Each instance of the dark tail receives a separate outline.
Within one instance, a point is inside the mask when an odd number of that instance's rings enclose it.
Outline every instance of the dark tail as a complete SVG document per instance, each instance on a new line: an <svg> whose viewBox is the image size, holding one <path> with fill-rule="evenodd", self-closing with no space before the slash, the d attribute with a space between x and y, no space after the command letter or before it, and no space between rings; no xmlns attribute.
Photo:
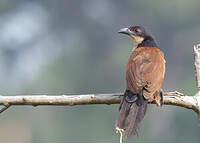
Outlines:
<svg viewBox="0 0 200 143"><path fill-rule="evenodd" d="M131 91L131 94L126 91L122 100L121 101L119 111L120 112L118 117L116 121L115 127L121 129L123 129L123 136L124 136L126 140L128 137L137 135L138 137L139 127L139 126L145 115L147 107L148 101L144 99L142 95L138 94L133 94ZM132 99L136 99L134 102ZM130 99L132 100L131 102Z"/></svg>

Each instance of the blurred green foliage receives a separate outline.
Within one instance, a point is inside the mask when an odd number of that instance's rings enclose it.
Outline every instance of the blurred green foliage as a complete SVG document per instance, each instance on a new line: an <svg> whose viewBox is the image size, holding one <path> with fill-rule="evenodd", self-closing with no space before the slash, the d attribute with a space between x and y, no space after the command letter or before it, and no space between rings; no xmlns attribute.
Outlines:
<svg viewBox="0 0 200 143"><path fill-rule="evenodd" d="M37 0L33 1L29 0L1 0L0 5L0 26L0 65L1 69L0 74L1 94L68 94L101 93L124 92L125 86L125 66L131 51L132 43L128 38L118 35L117 32L120 28L138 24L146 26L148 30L152 32L156 39L161 50L164 51L167 67L163 90L177 90L192 96L196 92L193 65L192 45L199 41L200 26L199 11L199 0L184 1L179 0L169 1L150 0L120 1L109 0L107 1L87 0L83 1L73 0ZM86 106L62 107L13 107L1 115L0 120L0 136L2 142L27 143L76 143L80 142L84 143L119 142L119 136L115 134L114 123L118 113L118 105L88 105ZM136 142L161 143L177 142L186 143L190 142L195 143L199 143L200 139L199 133L198 120L196 115L193 111L181 108L169 106L164 106L160 109L151 104L141 128L141 132L139 137L130 138L127 143ZM34 13L28 17L32 23L33 27L29 25L27 29L37 33L28 41L24 35L23 30L27 26L22 27L22 34L17 35L14 39L25 37L25 42L7 38L5 35L14 32L7 30L6 34L2 34L6 26L19 17L19 25L13 22L15 33L19 32L17 26L26 23L23 16L29 12ZM7 44L3 40L9 40ZM42 14L44 16L39 19ZM39 26L39 30L35 27Z"/></svg>

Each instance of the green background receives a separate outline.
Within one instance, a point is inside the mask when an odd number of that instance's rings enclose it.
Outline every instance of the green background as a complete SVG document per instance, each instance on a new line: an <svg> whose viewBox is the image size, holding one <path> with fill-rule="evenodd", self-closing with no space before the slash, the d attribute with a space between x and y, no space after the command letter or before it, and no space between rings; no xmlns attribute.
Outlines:
<svg viewBox="0 0 200 143"><path fill-rule="evenodd" d="M132 48L132 42L125 36L117 34L118 29L134 25L143 25L153 34L161 50L165 53L166 65L166 74L163 86L163 91L170 91L177 90L186 94L192 95L196 92L193 59L193 45L198 43L200 39L200 23L199 12L200 1L196 0L185 1L181 0L166 1L162 0L100 0L32 0L0 0L0 95L6 95L29 94L70 94L105 93L124 92L125 88L125 67ZM41 107L13 106L0 115L0 140L4 143L105 143L114 143L119 142L119 136L115 134L114 125L115 120L118 114L118 105L84 105L86 106L62 107L49 106ZM141 127L140 136L132 138L126 142L151 143L170 143L174 142L187 143L200 143L200 137L197 116L193 111L178 107L166 106L158 108L154 105L150 105L146 116Z"/></svg>

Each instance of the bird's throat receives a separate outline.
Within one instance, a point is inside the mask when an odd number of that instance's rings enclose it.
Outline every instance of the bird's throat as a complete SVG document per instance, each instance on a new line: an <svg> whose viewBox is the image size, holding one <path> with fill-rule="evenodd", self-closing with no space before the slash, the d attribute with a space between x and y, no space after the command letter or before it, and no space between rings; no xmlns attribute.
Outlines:
<svg viewBox="0 0 200 143"><path fill-rule="evenodd" d="M141 44L144 40L144 38L143 37L135 36L136 35L132 36L134 35L129 35L129 36L133 42L133 47L132 51L136 48L137 48L139 44Z"/></svg>

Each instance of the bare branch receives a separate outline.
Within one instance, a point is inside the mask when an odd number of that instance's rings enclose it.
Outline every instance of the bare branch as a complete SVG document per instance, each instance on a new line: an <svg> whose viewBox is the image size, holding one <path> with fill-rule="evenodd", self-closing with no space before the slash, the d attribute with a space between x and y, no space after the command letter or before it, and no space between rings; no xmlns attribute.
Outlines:
<svg viewBox="0 0 200 143"><path fill-rule="evenodd" d="M196 81L196 85L199 92L200 90L200 44L196 44L198 45L194 45L194 63L195 69Z"/></svg>
<svg viewBox="0 0 200 143"><path fill-rule="evenodd" d="M67 106L95 104L118 104L120 101L120 97L124 94L120 93L113 93L111 94L96 94L76 95L47 95L37 95L33 96L28 95L20 96L0 96L0 105L10 105L8 106L15 105L30 105L34 106L43 105L50 105L63 106ZM184 96L184 95L180 93L175 91L176 92L165 92L164 95L164 104L169 105L173 105L183 107L194 110L194 111L198 113L199 112L200 98L200 97L196 96Z"/></svg>

